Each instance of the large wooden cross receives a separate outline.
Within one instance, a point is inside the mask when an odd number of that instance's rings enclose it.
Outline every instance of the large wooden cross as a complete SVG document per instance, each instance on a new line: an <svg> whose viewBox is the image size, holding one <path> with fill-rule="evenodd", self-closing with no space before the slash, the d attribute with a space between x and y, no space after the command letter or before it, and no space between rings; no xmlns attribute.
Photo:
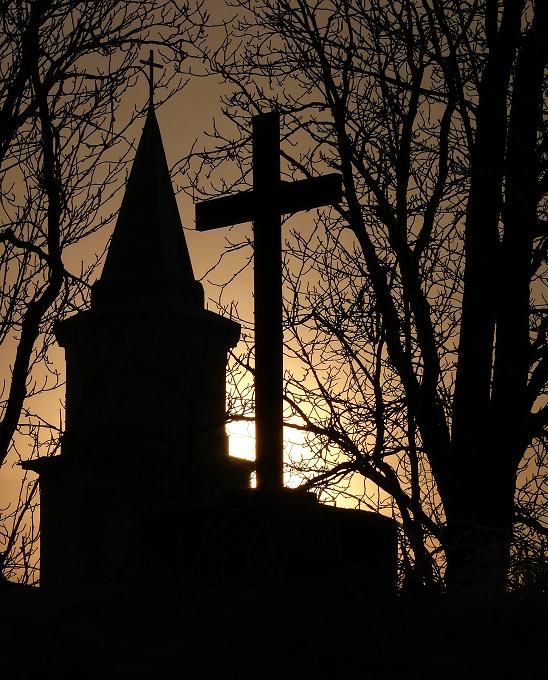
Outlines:
<svg viewBox="0 0 548 680"><path fill-rule="evenodd" d="M279 489L283 487L283 387L282 260L281 215L338 203L342 196L342 182L340 174L331 174L289 183L280 179L280 118L277 111L254 116L252 123L253 151L253 190L196 204L196 228L203 231L252 221L254 238L254 305L255 327L255 403L257 487L264 489Z"/></svg>

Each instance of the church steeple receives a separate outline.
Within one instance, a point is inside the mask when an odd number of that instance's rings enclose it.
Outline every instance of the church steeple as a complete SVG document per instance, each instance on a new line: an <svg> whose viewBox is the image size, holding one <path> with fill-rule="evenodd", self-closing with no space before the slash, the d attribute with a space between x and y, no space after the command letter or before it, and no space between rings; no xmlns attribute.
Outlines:
<svg viewBox="0 0 548 680"><path fill-rule="evenodd" d="M226 367L228 351L239 340L240 326L231 320L204 308L202 285L195 280L154 109L150 106L100 280L93 285L91 307L57 323L55 331L58 342L65 350L67 379L65 425L61 454L32 460L27 467L40 473L41 505L41 583L47 587L67 588L126 579L143 569L155 552L146 529L150 521L159 527L170 514L219 502L224 494L249 487L250 463L229 457L226 430Z"/></svg>
<svg viewBox="0 0 548 680"><path fill-rule="evenodd" d="M190 307L203 308L203 290L201 284L195 280L161 137L160 131L153 107L149 106L146 120L126 188L125 193L100 280L94 285L92 293L92 308L98 310L143 309L156 310L160 308L177 310Z"/></svg>

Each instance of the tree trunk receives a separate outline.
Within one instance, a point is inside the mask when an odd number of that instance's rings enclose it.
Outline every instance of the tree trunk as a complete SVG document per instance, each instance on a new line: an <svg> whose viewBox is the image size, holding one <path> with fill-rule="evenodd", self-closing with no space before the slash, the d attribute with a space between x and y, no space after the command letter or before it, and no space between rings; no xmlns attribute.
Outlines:
<svg viewBox="0 0 548 680"><path fill-rule="evenodd" d="M506 587L512 532L515 471L502 463L503 458L510 458L505 451L493 451L492 446L487 456L493 461L490 466L482 462L477 449L479 465L470 467L464 462L453 477L460 482L455 484L452 492L445 502L447 525L442 538L447 559L446 584L448 590L461 593L468 592L486 595L503 592Z"/></svg>
<svg viewBox="0 0 548 680"><path fill-rule="evenodd" d="M540 47L544 39L545 3L536 4L533 24L523 40L520 32L522 3L505 3L500 28L492 40L480 87L475 146L471 154L471 182L466 221L466 261L458 361L453 405L450 488L443 496L447 522L444 540L447 558L446 584L450 590L504 591L506 584L512 534L513 506L517 466L527 446L526 431L528 408L526 396L529 353L529 300L531 228L535 221L536 135L542 107L543 56ZM508 113L508 95L513 67L514 75L511 117ZM499 236L501 220L504 226L503 238Z"/></svg>

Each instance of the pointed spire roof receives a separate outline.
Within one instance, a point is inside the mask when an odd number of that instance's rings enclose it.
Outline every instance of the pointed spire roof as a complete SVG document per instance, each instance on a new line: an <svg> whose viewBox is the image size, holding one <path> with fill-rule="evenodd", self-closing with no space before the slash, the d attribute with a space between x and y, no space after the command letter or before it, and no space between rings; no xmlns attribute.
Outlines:
<svg viewBox="0 0 548 680"><path fill-rule="evenodd" d="M161 137L160 131L153 107L150 105L100 280L93 286L92 305L95 309L145 308L158 309L162 308L203 307L203 290L201 284L195 280Z"/></svg>

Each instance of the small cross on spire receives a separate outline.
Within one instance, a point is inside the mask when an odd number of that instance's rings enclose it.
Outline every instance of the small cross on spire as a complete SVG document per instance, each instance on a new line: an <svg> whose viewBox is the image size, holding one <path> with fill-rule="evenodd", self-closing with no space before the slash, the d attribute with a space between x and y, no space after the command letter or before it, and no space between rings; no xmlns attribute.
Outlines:
<svg viewBox="0 0 548 680"><path fill-rule="evenodd" d="M154 62L154 51L151 49L149 53L149 60L141 60L141 63L149 66L149 73L147 77L149 84L149 107L153 107L154 103L154 68L164 69L164 67L160 64Z"/></svg>

